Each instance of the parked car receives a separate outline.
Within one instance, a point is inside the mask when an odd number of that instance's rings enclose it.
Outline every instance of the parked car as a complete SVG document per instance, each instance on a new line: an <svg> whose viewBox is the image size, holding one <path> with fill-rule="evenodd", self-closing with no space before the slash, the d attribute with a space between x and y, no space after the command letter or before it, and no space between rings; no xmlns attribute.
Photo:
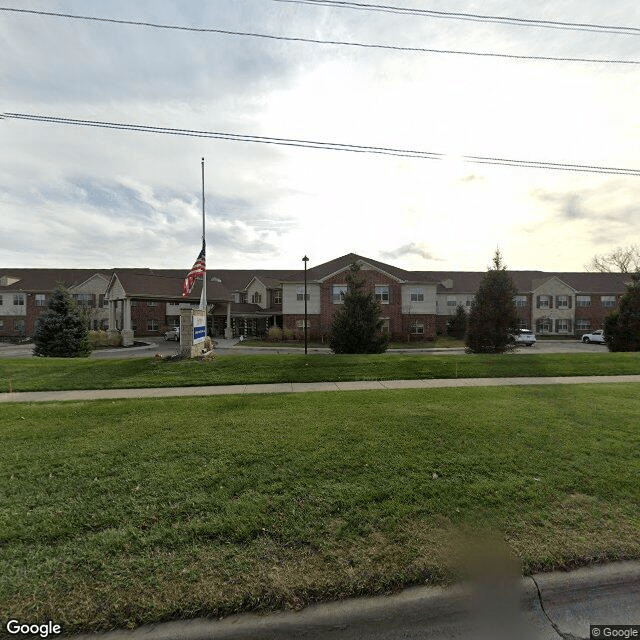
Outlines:
<svg viewBox="0 0 640 640"><path fill-rule="evenodd" d="M583 335L581 339L583 343L599 343L604 344L605 342L604 331L601 329Z"/></svg>
<svg viewBox="0 0 640 640"><path fill-rule="evenodd" d="M164 339L165 337L165 341L173 340L178 341L180 340L180 333L179 328L175 328L168 330L165 334Z"/></svg>
<svg viewBox="0 0 640 640"><path fill-rule="evenodd" d="M520 329L513 337L515 344L519 345L523 345L529 347L533 346L536 342L536 336L531 330L527 329Z"/></svg>

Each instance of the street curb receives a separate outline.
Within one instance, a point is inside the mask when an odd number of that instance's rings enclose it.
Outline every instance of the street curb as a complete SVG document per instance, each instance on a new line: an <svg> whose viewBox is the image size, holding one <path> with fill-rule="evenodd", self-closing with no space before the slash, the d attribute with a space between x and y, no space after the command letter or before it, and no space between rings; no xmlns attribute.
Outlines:
<svg viewBox="0 0 640 640"><path fill-rule="evenodd" d="M334 638L378 638L423 637L409 634L429 628L429 638L470 638L468 633L487 623L495 626L493 638L502 638L502 632L519 633L518 638L526 639L589 638L589 624L628 624L640 622L640 562L631 561L578 569L570 572L556 572L523 578L511 587L500 584L501 593L517 594L512 603L495 601L491 585L487 583L475 588L467 584L445 588L424 586L408 588L394 595L367 597L311 605L300 611L237 615L218 620L202 618L149 625L132 630L65 636L69 640L263 640ZM624 609L611 610L616 601L621 602Z"/></svg>

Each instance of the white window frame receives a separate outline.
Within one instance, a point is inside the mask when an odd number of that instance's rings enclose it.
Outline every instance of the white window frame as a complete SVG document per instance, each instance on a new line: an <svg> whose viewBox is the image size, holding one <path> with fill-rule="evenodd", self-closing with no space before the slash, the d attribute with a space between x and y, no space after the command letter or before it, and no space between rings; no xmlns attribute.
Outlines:
<svg viewBox="0 0 640 640"><path fill-rule="evenodd" d="M277 289L273 290L273 299L272 303L275 304L282 304L282 290L280 289Z"/></svg>
<svg viewBox="0 0 640 640"><path fill-rule="evenodd" d="M576 321L576 331L587 331L591 330L591 320L587 319L579 319L577 320Z"/></svg>
<svg viewBox="0 0 640 640"><path fill-rule="evenodd" d="M302 285L301 287L297 287L296 292L296 300L299 301L304 301L305 297L304 288ZM306 296L307 302L310 298L310 294L308 290Z"/></svg>
<svg viewBox="0 0 640 640"><path fill-rule="evenodd" d="M410 292L410 301L413 302L423 302L424 300L424 290L421 288L412 288Z"/></svg>
<svg viewBox="0 0 640 640"><path fill-rule="evenodd" d="M34 303L36 307L42 307L47 306L46 295L47 294L35 294L34 297Z"/></svg>
<svg viewBox="0 0 640 640"><path fill-rule="evenodd" d="M147 321L147 331L159 331L159 320L156 318L148 318Z"/></svg>
<svg viewBox="0 0 640 640"><path fill-rule="evenodd" d="M551 308L550 306L551 300L551 296L545 295L540 295L539 298L538 303L539 303L537 308L542 309L547 309Z"/></svg>
<svg viewBox="0 0 640 640"><path fill-rule="evenodd" d="M333 284L332 287L332 300L333 304L343 304L345 296L347 292L347 284Z"/></svg>
<svg viewBox="0 0 640 640"><path fill-rule="evenodd" d="M254 304L260 304L262 301L262 297L260 292L254 292L251 297L251 302Z"/></svg>
<svg viewBox="0 0 640 640"><path fill-rule="evenodd" d="M410 334L413 335L424 335L425 332L424 323L422 322L415 321L410 324L409 330L410 328Z"/></svg>
<svg viewBox="0 0 640 640"><path fill-rule="evenodd" d="M25 295L22 293L15 293L13 297L13 305L16 306L24 306L25 304Z"/></svg>
<svg viewBox="0 0 640 640"><path fill-rule="evenodd" d="M556 308L559 309L568 309L569 307L569 296L567 295L558 295L556 298Z"/></svg>
<svg viewBox="0 0 640 640"><path fill-rule="evenodd" d="M515 305L517 307L526 307L527 305L527 296L521 295L516 295L514 299Z"/></svg>
<svg viewBox="0 0 640 640"><path fill-rule="evenodd" d="M582 308L587 308L591 307L591 296L589 295L580 295L576 296L576 306Z"/></svg>
<svg viewBox="0 0 640 640"><path fill-rule="evenodd" d="M382 304L389 304L390 300L390 290L389 285L374 285L374 293L376 301Z"/></svg>
<svg viewBox="0 0 640 640"><path fill-rule="evenodd" d="M615 295L613 296L607 296L603 295L602 297L601 295L601 306L605 308L611 308L615 307L616 303L616 299Z"/></svg>

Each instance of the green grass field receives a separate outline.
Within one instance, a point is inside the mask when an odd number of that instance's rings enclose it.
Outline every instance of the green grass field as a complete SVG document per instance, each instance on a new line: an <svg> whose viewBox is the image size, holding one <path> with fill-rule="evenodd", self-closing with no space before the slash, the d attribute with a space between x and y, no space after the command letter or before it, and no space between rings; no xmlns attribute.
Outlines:
<svg viewBox="0 0 640 640"><path fill-rule="evenodd" d="M68 631L107 629L172 619L301 606L317 600L386 592L411 584L444 584L460 577L468 544L477 534L500 540L524 573L640 556L640 384L593 385L327 393L287 395L3 405L0 422L3 447L0 471L0 596L3 618L62 621Z"/></svg>
<svg viewBox="0 0 640 640"><path fill-rule="evenodd" d="M0 359L0 392L82 389L101 389L295 382L452 378L640 374L640 353L603 353L589 354L448 355L444 356L419 354L343 355L239 355L221 356L209 361L190 360L174 361L138 358L112 360L36 358L28 359Z"/></svg>

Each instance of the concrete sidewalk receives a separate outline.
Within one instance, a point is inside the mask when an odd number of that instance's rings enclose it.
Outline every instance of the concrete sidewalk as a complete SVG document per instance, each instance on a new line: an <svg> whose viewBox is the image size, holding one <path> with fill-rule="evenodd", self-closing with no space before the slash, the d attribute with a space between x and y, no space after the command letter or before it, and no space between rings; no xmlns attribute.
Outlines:
<svg viewBox="0 0 640 640"><path fill-rule="evenodd" d="M383 390L400 389L428 389L452 387L525 386L548 385L596 384L629 382L636 383L640 382L640 375L621 375L615 376L528 377L510 378L471 378L369 381L256 384L209 386L150 388L136 389L109 389L0 393L0 402L46 402L57 401L132 398L160 398L165 397L284 393L301 393L325 391Z"/></svg>
<svg viewBox="0 0 640 640"><path fill-rule="evenodd" d="M470 640L549 640L590 638L590 624L640 624L640 562L623 562L576 570L568 573L557 572L532 576L510 585L489 583L448 588L416 587L405 590L396 595L354 599L311 606L297 612L280 612L261 616L252 614L234 616L220 620L198 619L151 625L134 630L75 636L75 640L337 640L442 640L456 638Z"/></svg>

